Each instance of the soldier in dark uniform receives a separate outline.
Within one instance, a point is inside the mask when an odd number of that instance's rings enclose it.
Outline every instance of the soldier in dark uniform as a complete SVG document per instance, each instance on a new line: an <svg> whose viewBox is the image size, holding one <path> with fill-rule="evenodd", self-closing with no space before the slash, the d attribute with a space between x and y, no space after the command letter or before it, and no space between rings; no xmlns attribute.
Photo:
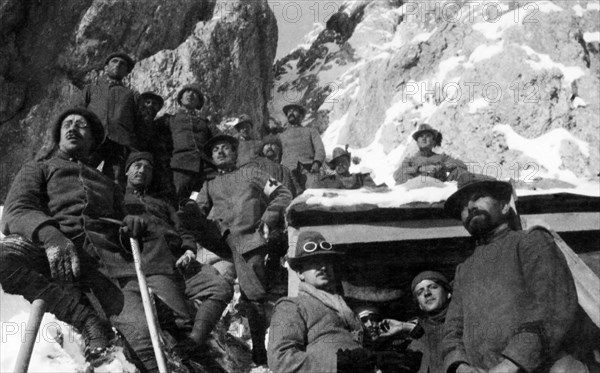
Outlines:
<svg viewBox="0 0 600 373"><path fill-rule="evenodd" d="M105 222L103 218L119 219L138 238L145 230L145 221L138 216L126 215L123 210L123 196L119 187L110 179L88 164L91 151L104 140L104 129L98 117L88 110L77 108L62 112L52 129L54 152L38 160L26 163L16 177L7 196L2 221L2 232L7 235L19 235L20 239L10 238L0 242L0 282L7 293L21 294L29 301L42 298L46 303L46 311L54 314L59 320L69 323L82 332L86 347L86 356L92 363L105 357L113 340L112 331L101 321L85 295L91 292L104 312L124 336L143 365L139 368L154 372L157 368L146 320L140 316L144 313L133 263L123 250L118 226Z"/></svg>
<svg viewBox="0 0 600 373"><path fill-rule="evenodd" d="M111 178L124 188L126 182L125 177L124 165L131 148L137 148L137 135L135 131L136 119L136 113L135 92L124 85L123 80L133 69L135 64L134 60L127 53L111 53L105 60L105 75L96 82L85 87L81 96L76 99L74 105L83 107L95 113L100 119L103 125L106 137L101 145L95 150L94 154L90 160L90 164L95 167L104 161L102 172Z"/></svg>
<svg viewBox="0 0 600 373"><path fill-rule="evenodd" d="M204 152L204 144L214 135L206 118L202 117L199 112L204 103L204 98L199 87L193 83L184 87L178 92L177 101L182 107L169 119L169 125L173 145L170 165L173 171L173 177L178 201L188 199L193 191L199 190L205 178L206 169L210 163Z"/></svg>
<svg viewBox="0 0 600 373"><path fill-rule="evenodd" d="M148 228L142 239L142 265L149 285L157 296L166 304L179 321L178 325L186 325L193 323L191 330L184 340L179 343L190 353L199 352L198 348L206 343L211 333L233 295L233 287L215 269L208 265L203 265L196 261L196 244L192 235L185 231L175 210L170 204L149 194L147 189L152 183L154 158L147 152L137 152L130 155L127 162L128 183L125 198L125 208L128 213L141 216L147 222ZM199 307L195 308L187 299L198 301Z"/></svg>

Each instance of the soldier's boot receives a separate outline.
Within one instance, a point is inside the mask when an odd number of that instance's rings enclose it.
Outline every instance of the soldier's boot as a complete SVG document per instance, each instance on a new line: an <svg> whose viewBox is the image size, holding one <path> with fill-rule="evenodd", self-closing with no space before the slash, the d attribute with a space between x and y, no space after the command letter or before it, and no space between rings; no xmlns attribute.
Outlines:
<svg viewBox="0 0 600 373"><path fill-rule="evenodd" d="M78 329L80 329L85 343L85 358L92 366L96 367L109 362L114 359L112 352L112 341L116 338L109 324L95 315L89 315Z"/></svg>
<svg viewBox="0 0 600 373"><path fill-rule="evenodd" d="M265 338L266 330L268 327L268 323L265 306L265 302L251 301L247 305L246 311L252 342L252 360L257 366L266 365L267 363L267 354L265 346Z"/></svg>
<svg viewBox="0 0 600 373"><path fill-rule="evenodd" d="M208 340L212 331L221 317L223 312L228 305L223 302L211 299L207 299L202 302L197 311L193 327L189 337L198 345L204 345Z"/></svg>

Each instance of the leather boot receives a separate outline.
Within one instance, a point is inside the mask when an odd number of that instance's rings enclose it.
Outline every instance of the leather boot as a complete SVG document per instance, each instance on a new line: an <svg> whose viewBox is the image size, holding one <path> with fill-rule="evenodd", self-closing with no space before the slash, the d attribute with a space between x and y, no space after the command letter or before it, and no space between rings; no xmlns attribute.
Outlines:
<svg viewBox="0 0 600 373"><path fill-rule="evenodd" d="M250 301L247 305L247 316L252 342L252 360L257 366L266 365L267 363L267 355L265 345L265 336L268 325L268 321L266 315L265 306L265 302Z"/></svg>
<svg viewBox="0 0 600 373"><path fill-rule="evenodd" d="M207 299L202 302L196 314L193 327L189 337L196 342L197 345L204 345L208 340L212 331L221 317L223 312L227 306L225 303L211 299Z"/></svg>

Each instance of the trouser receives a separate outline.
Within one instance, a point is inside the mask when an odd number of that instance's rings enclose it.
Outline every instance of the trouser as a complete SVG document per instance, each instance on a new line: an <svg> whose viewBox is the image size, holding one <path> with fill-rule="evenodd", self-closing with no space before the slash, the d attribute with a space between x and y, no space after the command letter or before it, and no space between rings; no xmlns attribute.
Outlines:
<svg viewBox="0 0 600 373"><path fill-rule="evenodd" d="M176 197L178 202L189 199L191 194L195 191L199 191L202 187L205 178L203 172L194 172L173 168L173 181L175 188Z"/></svg>
<svg viewBox="0 0 600 373"><path fill-rule="evenodd" d="M127 146L118 143L108 138L90 155L90 164L94 167L98 167L102 161L104 163L101 172L113 180L124 190L127 180L125 166L127 158L131 152L131 149Z"/></svg>
<svg viewBox="0 0 600 373"><path fill-rule="evenodd" d="M245 303L246 315L248 319L253 345L252 357L254 362L258 365L266 364L265 334L270 320L267 315L266 310L267 291L268 287L265 266L265 258L268 252L268 246L262 246L243 254L239 253L236 248L229 244L228 240L222 238L220 232L214 223L207 221L205 225L203 235L199 239L199 243L226 261L233 262L233 269L229 266L228 271L233 271L233 276L237 275L241 291L241 302Z"/></svg>
<svg viewBox="0 0 600 373"><path fill-rule="evenodd" d="M146 277L148 285L164 304L167 305L177 319L176 324L180 327L191 327L190 337L198 344L204 344L233 296L233 286L221 276L215 269L208 265L202 265L197 262L192 262L190 266L196 267L187 271L185 281L178 275L151 275Z"/></svg>
<svg viewBox="0 0 600 373"><path fill-rule="evenodd" d="M102 311L120 332L136 355L129 358L143 371L156 371L157 367L145 318L139 316L144 314L137 281L131 281L122 286L99 271L84 251L79 249L81 275L77 282L65 283L51 279L48 261L44 249L12 236L0 241L0 284L7 293L21 295L31 303L36 299L43 299L46 303L46 311L53 314L60 320L79 328L87 315L96 313L83 293L92 292Z"/></svg>
<svg viewBox="0 0 600 373"><path fill-rule="evenodd" d="M306 164L301 167L293 169L292 172L293 181L297 189L296 194L300 196L304 190L312 188L319 188L319 181L320 173L311 173L310 170L312 166L311 164Z"/></svg>

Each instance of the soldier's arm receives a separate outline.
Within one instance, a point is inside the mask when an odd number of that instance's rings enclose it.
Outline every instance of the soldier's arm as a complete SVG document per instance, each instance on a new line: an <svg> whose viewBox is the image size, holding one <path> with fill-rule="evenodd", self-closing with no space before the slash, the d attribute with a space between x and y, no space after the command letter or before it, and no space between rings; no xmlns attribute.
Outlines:
<svg viewBox="0 0 600 373"><path fill-rule="evenodd" d="M284 298L277 303L274 313L272 317L269 332L268 366L275 373L304 371L306 372L323 370L323 365L319 366L319 361L314 361L306 351L306 344L307 326L300 313L297 305L291 300ZM333 350L331 355L335 357Z"/></svg>
<svg viewBox="0 0 600 373"><path fill-rule="evenodd" d="M419 174L418 170L418 166L414 165L412 157L406 157L403 161L398 169L394 172L393 177L397 184L403 183L410 179L415 177Z"/></svg>
<svg viewBox="0 0 600 373"><path fill-rule="evenodd" d="M261 221L267 224L271 228L277 227L283 216L285 210L291 202L292 198L291 192L284 186L261 169L257 168L253 168L253 183L262 193L268 202L267 207L261 218Z"/></svg>
<svg viewBox="0 0 600 373"><path fill-rule="evenodd" d="M517 254L521 263L525 286L527 286L528 301L524 312L520 316L522 322L508 343L502 354L527 372L533 371L539 367L542 363L556 354L564 338L574 321L576 312L578 306L577 295L573 279L565 259L548 232L541 229L537 229L530 232L521 240L517 249Z"/></svg>
<svg viewBox="0 0 600 373"><path fill-rule="evenodd" d="M462 305L462 291L460 283L460 276L461 264L457 268L453 287L452 300L449 306L442 334L443 336L441 343L442 353L444 360L444 367L443 372L455 372L458 367L462 364L469 364L464 346L463 337L465 333L464 328L464 321Z"/></svg>
<svg viewBox="0 0 600 373"><path fill-rule="evenodd" d="M2 232L5 234L18 234L30 240L37 241L37 233L41 227L48 224L59 228L59 223L51 217L48 208L48 197L46 187L46 173L42 164L31 162L24 165L15 178L12 184L6 199L2 220Z"/></svg>
<svg viewBox="0 0 600 373"><path fill-rule="evenodd" d="M313 161L319 162L321 166L322 165L326 157L324 145L322 141L321 137L317 129L311 127L310 131L311 139L313 146L314 152L314 156Z"/></svg>

